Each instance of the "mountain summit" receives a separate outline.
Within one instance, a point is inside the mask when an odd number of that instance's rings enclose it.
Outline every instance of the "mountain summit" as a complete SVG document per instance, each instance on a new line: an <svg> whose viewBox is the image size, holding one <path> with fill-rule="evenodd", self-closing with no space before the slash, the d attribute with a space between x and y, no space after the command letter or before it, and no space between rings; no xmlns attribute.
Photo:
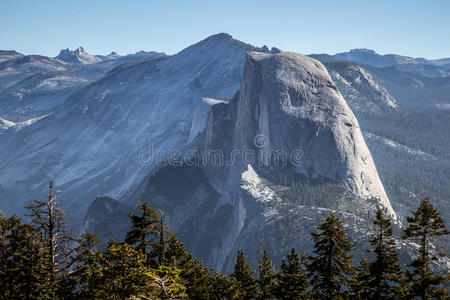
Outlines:
<svg viewBox="0 0 450 300"><path fill-rule="evenodd" d="M90 64L97 63L102 61L101 59L84 51L83 47L80 46L80 47L73 51L67 48L60 51L59 55L55 58L69 63L84 64Z"/></svg>

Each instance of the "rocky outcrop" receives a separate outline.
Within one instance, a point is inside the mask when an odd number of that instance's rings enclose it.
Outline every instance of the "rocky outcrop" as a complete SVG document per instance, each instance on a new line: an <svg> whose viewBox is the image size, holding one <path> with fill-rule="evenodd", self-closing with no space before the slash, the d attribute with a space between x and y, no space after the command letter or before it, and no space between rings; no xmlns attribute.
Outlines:
<svg viewBox="0 0 450 300"><path fill-rule="evenodd" d="M60 51L59 55L55 58L57 59L68 63L83 64L91 64L100 62L103 60L100 58L95 56L88 53L84 51L83 47L80 47L73 51L72 51L67 48Z"/></svg>
<svg viewBox="0 0 450 300"><path fill-rule="evenodd" d="M132 225L128 216L132 209L131 207L109 197L101 196L95 199L91 204L88 209L82 224L82 232L94 233L101 238L101 247L105 248L110 240L114 239L121 242L125 237L126 233Z"/></svg>

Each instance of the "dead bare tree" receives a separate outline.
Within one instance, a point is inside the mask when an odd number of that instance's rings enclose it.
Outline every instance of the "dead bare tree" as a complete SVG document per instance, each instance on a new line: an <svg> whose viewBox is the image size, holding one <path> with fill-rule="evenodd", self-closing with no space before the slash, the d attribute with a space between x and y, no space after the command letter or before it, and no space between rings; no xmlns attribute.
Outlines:
<svg viewBox="0 0 450 300"><path fill-rule="evenodd" d="M47 200L45 201L32 200L26 207L29 211L28 216L32 218L32 222L34 225L42 230L47 252L48 252L48 265L51 276L52 283L56 284L58 281L58 275L66 271L71 266L70 257L74 251L72 245L76 240L67 228L67 222L61 203L57 201L54 189L53 179L51 177L49 187L49 195ZM53 291L53 299L55 295Z"/></svg>

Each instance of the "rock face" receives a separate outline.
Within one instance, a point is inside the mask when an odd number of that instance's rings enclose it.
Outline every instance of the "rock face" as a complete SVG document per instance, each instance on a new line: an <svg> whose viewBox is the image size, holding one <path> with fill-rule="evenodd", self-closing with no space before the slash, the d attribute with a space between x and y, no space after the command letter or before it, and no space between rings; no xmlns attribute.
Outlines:
<svg viewBox="0 0 450 300"><path fill-rule="evenodd" d="M128 218L131 208L116 200L105 196L101 196L96 198L92 203L87 211L83 225L82 232L94 232L101 237L101 246L106 247L109 240L113 238L119 241L123 240L125 238L125 234L131 225L130 219Z"/></svg>
<svg viewBox="0 0 450 300"><path fill-rule="evenodd" d="M370 72L363 67L355 63L347 62L334 62L330 63L324 63L333 81L336 85L339 91L344 95L345 99L355 114L357 114L359 120L358 113L383 114L393 113L398 111L398 105L396 101L376 78L374 78Z"/></svg>
<svg viewBox="0 0 450 300"><path fill-rule="evenodd" d="M385 193L369 151L361 134L357 120L338 91L323 65L314 59L294 53L270 54L250 51L247 55L244 72L239 91L231 101L218 103L212 107L205 129L191 145L202 156L184 162L181 166L169 165L150 175L144 182L134 197L150 201L165 211L171 225L186 243L188 248L210 265L224 271L231 271L236 251L242 247L254 262L264 248L270 250L277 261L285 250L282 246L289 237L289 245L305 251L311 246L309 231L331 210L338 210L357 240L367 233L367 219L377 208L381 208L394 217L396 216ZM288 203L288 196L294 193L293 201L300 201L294 187L303 183L309 191L308 198L315 198L319 193L328 195L321 202ZM288 226L295 226L295 236L288 237L293 229ZM218 155L214 160L211 156L212 152ZM289 225L284 223L286 219L292 220ZM178 191L172 191L175 183Z"/></svg>
<svg viewBox="0 0 450 300"><path fill-rule="evenodd" d="M394 215L378 175L370 153L363 139L357 120L338 91L323 65L315 60L295 53L282 53L274 55L257 53L249 53L240 94L236 129L240 146L251 147L251 143L257 135L264 137L264 145L256 145L259 149L257 161L265 167L271 167L271 154L280 150L292 156L293 151L298 150L303 155L295 167L295 172L303 174L307 177L314 178L321 176L345 182L354 193L363 198L378 198L381 204Z"/></svg>

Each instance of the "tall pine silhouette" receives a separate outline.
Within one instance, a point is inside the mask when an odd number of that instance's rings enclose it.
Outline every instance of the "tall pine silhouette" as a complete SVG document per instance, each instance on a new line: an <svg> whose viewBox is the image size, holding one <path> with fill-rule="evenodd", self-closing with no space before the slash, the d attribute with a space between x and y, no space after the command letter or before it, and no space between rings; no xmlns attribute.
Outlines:
<svg viewBox="0 0 450 300"><path fill-rule="evenodd" d="M420 297L424 300L442 296L447 294L446 289L440 287L447 282L447 277L433 273L430 267L430 263L447 254L443 253L438 253L432 252L430 243L433 238L447 235L450 233L447 229L445 224L439 213L432 204L429 198L425 198L421 203L416 211L412 213L413 217L407 217L408 227L404 229L405 234L402 238L419 243L418 253L418 257L411 262L412 272L409 273L412 292L413 296Z"/></svg>
<svg viewBox="0 0 450 300"><path fill-rule="evenodd" d="M399 284L401 274L401 268L398 262L398 255L394 238L392 237L393 233L390 219L384 217L382 211L378 209L374 222L375 228L370 240L372 248L368 251L375 254L375 257L371 262L365 258L361 259L361 264L358 270L357 280L356 284L362 299L392 299L398 293L398 289L402 288Z"/></svg>
<svg viewBox="0 0 450 300"><path fill-rule="evenodd" d="M278 281L277 298L285 300L302 299L309 299L310 296L308 291L309 285L307 274L305 272L302 267L302 260L300 260L294 248L292 248L291 253L287 256L287 260L283 260L280 271L278 277Z"/></svg>
<svg viewBox="0 0 450 300"><path fill-rule="evenodd" d="M232 276L235 281L238 297L238 299L243 299L243 300L255 298L256 294L256 282L254 278L252 270L249 264L248 264L243 250L241 248L238 253L236 262Z"/></svg>
<svg viewBox="0 0 450 300"><path fill-rule="evenodd" d="M344 230L342 222L336 217L335 213L331 213L322 224L318 225L319 233L311 233L314 241L314 255L310 257L310 261L308 269L312 287L313 297L321 299L345 299L348 295L348 289L351 284L353 275L355 271L352 265L352 255L348 252L353 251L353 243L348 239Z"/></svg>
<svg viewBox="0 0 450 300"><path fill-rule="evenodd" d="M264 251L262 258L258 262L259 276L258 281L258 288L257 299L265 300L268 299L273 299L276 291L276 281L275 283L276 275L273 262L270 259L267 251Z"/></svg>
<svg viewBox="0 0 450 300"><path fill-rule="evenodd" d="M132 229L128 231L126 235L125 242L136 247L134 248L142 253L149 255L152 247L154 245L158 242L156 240L158 233L158 229L159 217L156 211L151 208L148 202L143 203L139 200L137 201L140 211L140 215L132 213L129 214L132 224Z"/></svg>

